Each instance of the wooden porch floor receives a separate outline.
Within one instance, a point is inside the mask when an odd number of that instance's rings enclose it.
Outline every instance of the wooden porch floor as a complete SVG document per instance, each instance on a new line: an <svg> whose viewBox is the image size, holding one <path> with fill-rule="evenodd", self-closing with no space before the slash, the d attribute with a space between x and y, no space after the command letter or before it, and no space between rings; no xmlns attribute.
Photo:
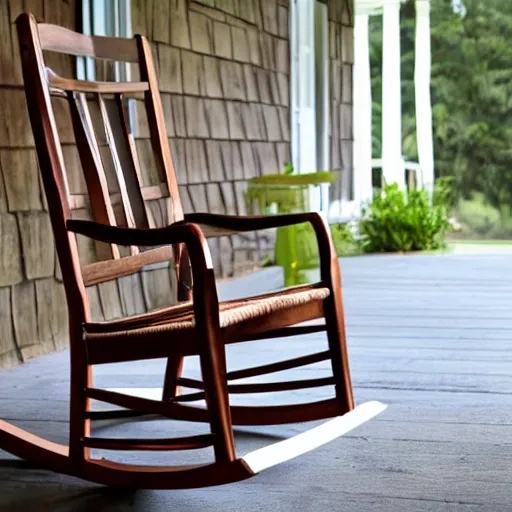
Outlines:
<svg viewBox="0 0 512 512"><path fill-rule="evenodd" d="M512 262L511 256L451 256L376 256L342 260L350 355L356 399L360 402L377 399L390 404L387 411L358 430L300 458L278 466L246 482L218 488L187 491L127 491L107 489L40 470L19 470L6 462L0 463L0 511L47 511L185 511L190 512L315 511L503 511L512 509ZM0 417L58 442L66 442L68 377L67 354L56 354L0 374ZM249 347L233 347L228 354L230 368L242 366L246 349L251 351L251 364L275 359L285 352L307 353L324 344L320 335L286 340L274 340ZM160 385L163 362L97 368L97 383L109 387L140 387ZM237 430L237 447L241 454L305 429L304 425ZM173 435L172 423L164 420L131 424L103 425L102 434L135 435ZM326 369L321 364L312 369L299 370L312 377ZM188 375L198 373L193 360L188 365ZM321 391L309 392L310 396L321 396Z"/></svg>

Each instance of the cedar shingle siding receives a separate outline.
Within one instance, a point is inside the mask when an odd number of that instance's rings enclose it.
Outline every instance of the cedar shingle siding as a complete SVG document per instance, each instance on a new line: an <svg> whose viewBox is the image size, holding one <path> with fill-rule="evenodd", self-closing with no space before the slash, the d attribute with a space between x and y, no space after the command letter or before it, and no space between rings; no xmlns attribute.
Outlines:
<svg viewBox="0 0 512 512"><path fill-rule="evenodd" d="M247 179L266 173L277 173L290 158L288 0L132 0L133 32L146 35L152 44L159 75L168 132L185 210L246 215L245 192ZM39 355L64 348L67 344L67 318L65 296L54 248L45 199L41 188L33 139L26 109L14 21L21 11L30 10L41 21L75 28L78 0L0 0L0 367L10 366ZM331 131L332 167L344 178L332 191L334 197L349 197L351 193L352 127L352 15L344 0L329 0L329 14L331 77ZM153 309L170 303L175 295L175 276L168 268L158 268L90 288L88 292L95 318L108 319ZM211 239L210 243L218 275L227 276L251 269L272 245L268 234ZM78 195L86 192L65 101L55 104L71 192ZM137 144L144 185L156 185L160 179L155 175L145 116L137 105ZM74 63L71 57L48 55L50 68L62 76L74 76ZM157 225L165 224L168 204L165 200L150 201L149 209ZM84 261L94 259L96 250L93 243L80 238L79 244ZM87 218L87 210L75 210L74 216ZM111 182L111 192L116 193L116 184Z"/></svg>

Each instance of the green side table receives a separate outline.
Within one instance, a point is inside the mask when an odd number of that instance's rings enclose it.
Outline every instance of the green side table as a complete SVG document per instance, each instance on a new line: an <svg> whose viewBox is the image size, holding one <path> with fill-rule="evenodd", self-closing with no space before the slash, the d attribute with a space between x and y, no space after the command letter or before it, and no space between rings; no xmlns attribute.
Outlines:
<svg viewBox="0 0 512 512"><path fill-rule="evenodd" d="M324 171L314 173L267 175L251 179L248 183L247 200L251 213L268 214L273 211L279 214L306 212L310 210L309 203L310 187L334 182L336 178L335 173ZM290 286L307 283L304 270L316 268L319 264L316 239L312 228L308 223L277 228L275 254L276 264L284 267L285 281L285 286Z"/></svg>

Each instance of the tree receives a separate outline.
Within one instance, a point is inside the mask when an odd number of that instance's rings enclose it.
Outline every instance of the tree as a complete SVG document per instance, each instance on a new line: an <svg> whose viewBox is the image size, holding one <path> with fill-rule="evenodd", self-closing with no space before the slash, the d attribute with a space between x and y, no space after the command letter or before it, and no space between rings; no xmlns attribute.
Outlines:
<svg viewBox="0 0 512 512"><path fill-rule="evenodd" d="M489 202L495 206L512 203L512 44L512 3L499 0L465 0L465 16L454 13L448 0L432 0L431 11L432 39L432 90L436 176L455 176L458 191L467 198L473 191L482 191ZM415 19L414 2L410 0L403 8L401 25L404 156L408 159L416 159L416 135L414 101L414 53ZM382 32L380 16L372 20L371 40L372 88L374 96L374 155L380 155L381 70Z"/></svg>

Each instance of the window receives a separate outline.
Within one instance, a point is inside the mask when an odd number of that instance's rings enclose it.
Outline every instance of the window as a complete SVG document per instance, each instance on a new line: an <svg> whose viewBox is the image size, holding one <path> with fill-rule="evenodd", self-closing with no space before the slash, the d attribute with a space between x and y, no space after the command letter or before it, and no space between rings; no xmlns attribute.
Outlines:
<svg viewBox="0 0 512 512"><path fill-rule="evenodd" d="M297 172L305 173L329 169L330 164L329 153L329 93L328 14L327 3L323 0L292 0L291 5L290 31L291 41L291 128L292 152L293 165ZM313 210L327 212L329 200L329 186L325 185L312 191L310 206Z"/></svg>
<svg viewBox="0 0 512 512"><path fill-rule="evenodd" d="M82 0L81 19L81 32L87 35L122 37L129 38L133 37L131 15L131 0ZM94 58L80 56L77 60L77 78L87 80L97 80L97 65ZM130 81L131 77L130 63L115 62L113 66L113 75L110 79L117 81ZM132 133L137 136L136 109L133 99L128 99L128 115Z"/></svg>
<svg viewBox="0 0 512 512"><path fill-rule="evenodd" d="M128 38L132 37L131 8L131 0L82 0L81 21L81 31L87 35L94 35L120 37L124 37ZM77 76L81 79L96 80L96 67L93 58L79 58L77 61ZM130 81L130 71L129 64L125 63L116 63L114 70L114 79L117 81Z"/></svg>

